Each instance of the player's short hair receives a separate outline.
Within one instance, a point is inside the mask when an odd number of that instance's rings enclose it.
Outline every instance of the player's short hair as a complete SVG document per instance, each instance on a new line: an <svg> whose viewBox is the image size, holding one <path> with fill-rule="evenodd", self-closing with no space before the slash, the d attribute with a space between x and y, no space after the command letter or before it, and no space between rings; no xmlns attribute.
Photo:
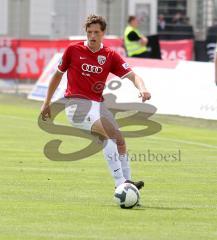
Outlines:
<svg viewBox="0 0 217 240"><path fill-rule="evenodd" d="M129 16L128 19L128 23L130 23L137 18L135 17L137 16Z"/></svg>
<svg viewBox="0 0 217 240"><path fill-rule="evenodd" d="M91 24L99 24L100 26L101 31L105 31L106 29L107 24L105 19L101 16L97 16L97 15L92 14L88 16L85 23L85 30L87 30L88 26L89 28Z"/></svg>

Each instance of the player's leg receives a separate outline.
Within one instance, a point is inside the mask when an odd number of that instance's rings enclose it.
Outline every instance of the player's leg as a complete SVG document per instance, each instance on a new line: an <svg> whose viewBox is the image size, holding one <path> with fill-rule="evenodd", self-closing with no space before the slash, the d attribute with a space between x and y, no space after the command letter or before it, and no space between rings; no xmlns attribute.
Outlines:
<svg viewBox="0 0 217 240"><path fill-rule="evenodd" d="M124 139L120 131L117 123L113 117L112 113L102 104L90 100L73 98L74 99L69 99L66 103L66 114L72 126L78 128L86 130L90 130L93 134L97 134L104 139L104 155L107 155L107 160L112 174L116 179L116 185L118 185L125 180L130 180L130 167L128 158ZM139 181L139 185L134 184L139 188L141 188L141 185ZM113 161L109 161L112 157Z"/></svg>
<svg viewBox="0 0 217 240"><path fill-rule="evenodd" d="M92 134L96 135L96 134L100 136L100 137L103 142L103 150L104 156L107 162L112 176L113 176L115 183L116 187L125 182L127 180L126 179L123 174L121 163L119 159L119 155L117 147L117 140L118 136L117 132L115 128L106 118L102 117L101 118L94 122L94 123L91 129Z"/></svg>
<svg viewBox="0 0 217 240"><path fill-rule="evenodd" d="M112 124L109 120L103 117L102 117L96 121L93 125L91 129L92 134L98 134L102 140L103 137L104 147L103 151L104 153L105 159L107 160L111 173L114 178L116 187L120 185L121 183L128 182L133 184L139 189L140 189L144 186L144 182L142 181L134 182L129 179L131 179L130 172L130 167L124 139L121 133L114 125L116 125L117 124ZM118 145L119 147L119 151L122 151L122 156L118 150Z"/></svg>
<svg viewBox="0 0 217 240"><path fill-rule="evenodd" d="M117 186L124 182L128 182L133 184L139 189L140 189L144 186L144 182L142 181L134 182L129 179L131 179L130 172L130 166L128 156L126 152L126 147L124 139L121 133L118 129L118 125L117 125L116 121L109 116L107 114L108 119L104 117L102 117L95 122L92 127L92 133L97 134L104 138L104 154L105 158L107 161L110 168L110 170L115 180L116 186Z"/></svg>
<svg viewBox="0 0 217 240"><path fill-rule="evenodd" d="M117 186L126 181L126 179L123 175L121 163L119 160L119 155L116 142L116 139L120 139L115 135L118 135L116 130L114 126L105 118L107 117L101 119L101 115L105 115L107 114L104 108L104 105L100 103L84 99L72 98L74 99L69 99L66 103L66 114L72 126L78 128L82 129L89 130L94 134L100 136L100 138L103 138L104 150L104 155L107 161L112 174L115 180L116 186Z"/></svg>
<svg viewBox="0 0 217 240"><path fill-rule="evenodd" d="M102 117L107 119L111 125L111 126L105 122L102 125L101 129L103 128L109 138L113 138L116 140L117 148L119 155L119 160L120 160L123 173L124 177L128 180L131 180L130 160L128 157L126 144L123 135L119 129L119 128L118 124L114 118L112 113L108 110L104 104L102 102L100 113ZM112 128L115 130L111 131L111 129Z"/></svg>

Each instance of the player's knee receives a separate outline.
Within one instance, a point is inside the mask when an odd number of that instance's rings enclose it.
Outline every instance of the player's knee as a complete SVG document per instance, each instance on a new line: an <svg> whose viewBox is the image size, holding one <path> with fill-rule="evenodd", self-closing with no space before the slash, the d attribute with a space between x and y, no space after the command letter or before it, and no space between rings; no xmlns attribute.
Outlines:
<svg viewBox="0 0 217 240"><path fill-rule="evenodd" d="M125 146L125 140L122 138L117 138L116 141L117 145L121 147L121 146Z"/></svg>
<svg viewBox="0 0 217 240"><path fill-rule="evenodd" d="M118 153L122 155L124 155L126 152L126 145L125 144L123 145L117 145Z"/></svg>
<svg viewBox="0 0 217 240"><path fill-rule="evenodd" d="M125 141L120 131L117 131L116 134L116 139L115 137L116 141L116 142L119 154L120 153L124 153L126 150L126 146Z"/></svg>

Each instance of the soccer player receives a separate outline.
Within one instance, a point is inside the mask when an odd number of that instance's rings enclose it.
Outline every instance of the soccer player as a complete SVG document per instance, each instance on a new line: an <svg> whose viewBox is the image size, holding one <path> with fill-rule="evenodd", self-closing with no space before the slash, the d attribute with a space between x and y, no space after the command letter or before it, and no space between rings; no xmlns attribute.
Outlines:
<svg viewBox="0 0 217 240"><path fill-rule="evenodd" d="M99 135L103 141L103 150L106 161L107 160L109 168L114 179L116 187L125 182L129 182L133 184L140 190L144 185L144 181L132 182L131 177L130 166L126 148L125 141L111 112L104 106L102 94L107 77L110 72L121 78L127 78L132 81L138 90L143 101L149 100L151 96L145 87L143 81L139 76L135 74L125 61L113 50L103 45L102 42L106 29L106 22L102 16L90 15L87 19L85 25L87 36L87 41L71 44L67 47L59 64L57 70L54 74L49 85L46 98L41 108L41 116L44 121L51 116L50 102L53 95L59 84L64 73L67 72L67 88L65 92L66 104L66 114L71 124L75 127L82 129L89 130L90 134Z"/></svg>

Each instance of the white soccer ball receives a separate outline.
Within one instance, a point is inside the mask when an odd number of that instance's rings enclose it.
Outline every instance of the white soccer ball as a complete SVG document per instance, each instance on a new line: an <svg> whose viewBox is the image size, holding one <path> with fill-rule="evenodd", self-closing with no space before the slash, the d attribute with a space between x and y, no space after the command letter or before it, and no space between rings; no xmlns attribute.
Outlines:
<svg viewBox="0 0 217 240"><path fill-rule="evenodd" d="M140 198L140 194L138 189L133 184L129 183L124 183L122 184L116 188L114 195L114 198L118 205L122 208L132 208L139 203Z"/></svg>

